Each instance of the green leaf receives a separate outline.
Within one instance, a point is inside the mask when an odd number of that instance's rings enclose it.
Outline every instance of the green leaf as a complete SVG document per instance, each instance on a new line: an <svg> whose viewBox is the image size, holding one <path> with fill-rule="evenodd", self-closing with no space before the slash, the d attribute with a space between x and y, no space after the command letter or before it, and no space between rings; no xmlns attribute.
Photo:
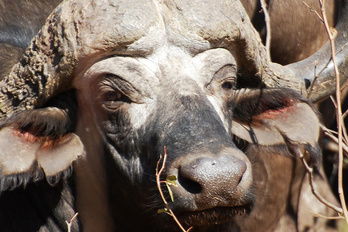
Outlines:
<svg viewBox="0 0 348 232"><path fill-rule="evenodd" d="M166 184L170 197L172 201L173 202L174 202L174 198L173 193L171 189L170 185L167 181Z"/></svg>
<svg viewBox="0 0 348 232"><path fill-rule="evenodd" d="M174 175L170 175L168 176L167 176L166 180L166 184L169 185L176 187L177 187L176 180L177 182L177 177Z"/></svg>
<svg viewBox="0 0 348 232"><path fill-rule="evenodd" d="M158 209L157 213L159 214L162 213L167 213L168 211L168 209L166 208L162 208L164 209Z"/></svg>

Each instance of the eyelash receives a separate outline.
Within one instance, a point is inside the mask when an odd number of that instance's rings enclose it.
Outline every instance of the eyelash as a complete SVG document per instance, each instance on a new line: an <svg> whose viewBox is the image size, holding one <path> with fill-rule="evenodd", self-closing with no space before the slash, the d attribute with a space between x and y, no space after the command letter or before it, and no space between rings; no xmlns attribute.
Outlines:
<svg viewBox="0 0 348 232"><path fill-rule="evenodd" d="M107 109L114 110L121 106L122 102L130 102L130 101L127 96L124 95L118 88L115 84L107 80L105 80L100 83L99 89L100 93L100 99L102 103Z"/></svg>
<svg viewBox="0 0 348 232"><path fill-rule="evenodd" d="M105 102L106 101L116 101L120 100L123 96L123 94L118 91L110 91L106 93L105 93L103 98Z"/></svg>
<svg viewBox="0 0 348 232"><path fill-rule="evenodd" d="M232 90L234 88L234 84L232 82L228 81L224 82L223 82L221 86L224 90Z"/></svg>

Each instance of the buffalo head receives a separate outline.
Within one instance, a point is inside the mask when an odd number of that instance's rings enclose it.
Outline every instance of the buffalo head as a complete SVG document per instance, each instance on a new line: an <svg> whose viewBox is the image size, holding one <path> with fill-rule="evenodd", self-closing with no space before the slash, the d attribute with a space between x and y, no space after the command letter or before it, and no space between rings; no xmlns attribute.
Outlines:
<svg viewBox="0 0 348 232"><path fill-rule="evenodd" d="M268 60L265 49L238 1L88 1L72 1L65 1L51 14L43 28L33 40L20 62L14 66L10 74L0 83L1 115L3 121L0 133L1 190L11 189L45 178L53 185L62 179L66 182L74 164L74 175L76 183L76 211L80 213L82 228L89 230L109 230L115 227L121 231L177 231L175 224L167 214L156 214L164 206L156 187L155 176L156 164L166 145L168 156L164 176L177 176L177 187L172 187L174 201L169 205L185 227L193 226L195 231L230 231L234 229L245 231L262 231L278 229L296 215L304 170L294 158L301 152L315 165L320 164L320 152L317 144L319 135L319 120L311 103L299 94L305 91L305 80L295 68L277 65ZM291 227L296 228L296 220L292 219ZM315 90L313 97L322 90Z"/></svg>

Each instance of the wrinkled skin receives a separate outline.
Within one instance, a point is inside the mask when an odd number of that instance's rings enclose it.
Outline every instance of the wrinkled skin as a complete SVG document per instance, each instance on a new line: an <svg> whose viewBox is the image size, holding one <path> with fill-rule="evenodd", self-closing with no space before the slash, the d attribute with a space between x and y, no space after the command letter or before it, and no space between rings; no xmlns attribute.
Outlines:
<svg viewBox="0 0 348 232"><path fill-rule="evenodd" d="M107 182L106 186L109 199L108 207L113 214L113 221L117 221L116 228L120 230L141 231L178 231L169 215L156 215L157 210L163 207L154 184L154 175L159 154L163 154L163 147L166 146L168 155L166 174L178 176L178 188L172 188L175 200L170 205L185 227L194 226L194 231L228 231L233 228L238 231L272 231L281 225L286 217L294 217L290 210L296 210L300 184L291 186L293 182L301 182L304 175L302 166L295 172L297 165L293 158L284 156L288 151L283 148L276 149L271 146L263 147L242 144L239 148L232 142L231 129L232 108L229 104L230 100L234 101L240 93L235 87L236 75L235 62L232 55L226 49L213 49L197 54L194 58L177 50L172 55L170 46L164 50L169 56L161 56L162 50L149 57L143 58L118 57L105 59L93 65L75 85L80 92L79 105L86 107L86 112L93 112L94 122L105 137L105 156ZM218 160L225 156L234 158L226 172L214 172L215 178L206 183L204 177L186 176L185 169L189 164L205 165L196 160L208 157ZM236 174L243 176L236 187L226 187L225 185L234 186L233 182ZM297 124L290 123L300 133L300 127L307 124L303 120ZM238 174L240 161L244 162L246 166L244 173ZM290 223L286 222L288 228L296 228L295 220ZM271 137L259 142L274 144ZM210 181L221 187L214 191ZM129 223L129 217L140 223ZM204 176L209 172L206 166L205 171L200 174ZM85 191L78 189L78 195L83 195ZM286 117L293 117L291 110ZM230 179L224 180L225 175L230 175ZM90 144L88 137L84 144ZM246 157L239 149L246 151ZM131 203L122 199L132 199ZM228 209L228 206L239 207ZM162 60L154 60L159 56ZM141 116L134 112L142 112ZM234 192L232 196L227 193Z"/></svg>
<svg viewBox="0 0 348 232"><path fill-rule="evenodd" d="M30 220L22 220L21 227L11 224L0 212L0 222L4 222L9 231L19 231L28 224L35 224L28 230L64 231L64 222L78 212L79 217L72 230L82 231L180 231L169 215L156 213L164 206L155 183L156 164L166 145L168 157L162 179L171 175L176 175L178 187L172 187L174 201L169 204L186 229L193 225L193 231L265 231L304 230L297 213L315 202L300 204L304 169L295 158L301 149L308 161L317 164L320 157L317 147L319 132L319 120L310 103L296 92L288 89L260 89L259 82L249 82L244 80L257 80L256 73L263 60L252 59L260 39L248 39L248 33L257 36L250 23L237 27L229 17L215 17L223 13L248 22L247 16L235 2L225 2L236 7L232 8L210 2L140 2L120 1L90 2L66 1L50 18L48 23L29 47L21 63L17 64L2 84L4 102L19 103L0 107L4 117L8 117L1 126L2 148L14 139L24 143L23 149L33 160L15 165L5 165L12 153L0 153L2 173L1 188L18 188L13 192L5 191L0 200L7 210L9 203L28 196L45 200L32 209L25 204L25 212L33 210ZM56 187L48 187L44 179L36 185L29 183L26 190L19 190L16 180L24 178L23 183L41 180L45 176L49 183L54 183ZM311 216L308 220L311 229L329 231L325 226L325 220L314 220ZM22 92L9 90L30 81L27 98L22 98ZM65 169L74 161L73 180ZM104 20L105 15L94 12L108 12L108 20ZM244 48L249 56L243 57L240 52ZM237 29L226 32L227 25ZM248 63L255 67L247 71ZM58 148L69 152L57 153ZM16 160L21 160L21 156L16 153ZM213 6L206 16L208 6ZM169 201L168 192L162 187ZM326 208L320 212L330 213ZM82 143L68 143L77 140Z"/></svg>
<svg viewBox="0 0 348 232"><path fill-rule="evenodd" d="M197 157L205 156L218 158L223 155L235 156L247 163L247 170L251 169L251 164L235 146L230 135L231 111L223 106L228 98L234 92L230 89L221 89L221 83L227 82L234 86L233 78L236 74L233 68L221 76L213 74L223 67L235 66L233 57L225 49L209 50L209 57L208 62L200 57L205 57L204 51L193 59L185 54L174 54L156 61L151 58L111 58L95 64L85 75L81 84L81 96L90 95L80 99L80 105L91 107L90 111L94 112L97 125L105 136L106 148L106 173L108 180L111 211L117 212L114 218L121 222L119 226L122 231L128 229L132 231L162 229L170 230L174 227L171 218L160 215L156 216L157 220L148 220L162 207L154 183L154 173L159 154L163 153L163 146L167 146L168 158L166 175L175 175L179 177L178 181L181 186L173 189L174 195L177 199L171 204L174 211L183 221L205 229L216 229L205 224L223 221L239 212L219 212L223 215L215 217L206 214L196 218L187 214L187 210L200 210L217 206L226 206L232 204L247 206L253 203L252 196L236 194L238 198L214 203L211 193L207 199L202 192L204 204L199 198L189 200L191 196L183 191L195 192L193 187L184 186L185 181L181 179L177 167L189 162ZM285 165L282 174L288 185L280 184L264 184L277 191L286 192L290 185L293 162L290 158L280 156L278 161L270 162L270 166ZM265 215L270 223L258 228L261 232L274 226L285 209L288 196L284 193L283 197L273 200L278 210L274 215ZM206 67L217 67L212 70L213 79L206 69L198 69L196 75L190 75L175 67L171 67L172 61L183 61L177 66L184 67L197 63ZM250 185L251 176L244 174L243 180L239 185ZM254 179L254 183L258 183L272 180L265 177ZM131 225L127 223L129 217L141 223ZM119 199L133 198L134 204ZM249 218L246 227L256 225ZM160 70L162 62L166 64L165 70ZM268 201L256 207L264 208ZM261 192L265 185L254 190ZM222 182L222 176L214 180ZM223 189L218 196L223 197ZM116 88L122 89L122 94L117 90ZM133 112L142 112L141 116ZM106 69L110 74L105 76ZM205 71L203 75L199 75L201 71ZM250 151L252 160L254 155ZM132 63L131 69L127 68ZM241 223L241 219L236 222Z"/></svg>

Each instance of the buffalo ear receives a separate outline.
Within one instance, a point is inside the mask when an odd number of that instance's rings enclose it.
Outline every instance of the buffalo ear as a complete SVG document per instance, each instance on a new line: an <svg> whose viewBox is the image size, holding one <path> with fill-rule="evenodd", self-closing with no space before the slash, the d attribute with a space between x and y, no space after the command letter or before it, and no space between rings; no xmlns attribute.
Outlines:
<svg viewBox="0 0 348 232"><path fill-rule="evenodd" d="M69 91L61 94L48 102L44 108L22 111L12 116L0 125L0 192L9 188L12 189L20 185L26 185L28 182L41 180L45 177L50 184L56 184L61 178L65 178L72 173L72 163L84 154L84 147L79 137L74 132L77 120L77 105L74 91Z"/></svg>
<svg viewBox="0 0 348 232"><path fill-rule="evenodd" d="M33 135L19 133L19 132L11 128L5 127L0 132L0 192L9 188L12 189L20 185L25 185L30 181L37 181L41 179L45 176L49 183L54 184L61 178L67 176L71 171L70 169L73 162L84 153L84 148L78 136L72 133L68 134L61 138L53 142L51 141L43 141L32 137Z"/></svg>
<svg viewBox="0 0 348 232"><path fill-rule="evenodd" d="M260 89L256 90L241 90L234 99L232 105L234 105L232 127L232 133L236 136L250 143L266 146L288 145L304 145L307 150L313 151L314 159L318 159L320 154L317 143L320 135L320 124L317 112L310 102L295 92L289 89ZM290 155L294 152L289 151Z"/></svg>

